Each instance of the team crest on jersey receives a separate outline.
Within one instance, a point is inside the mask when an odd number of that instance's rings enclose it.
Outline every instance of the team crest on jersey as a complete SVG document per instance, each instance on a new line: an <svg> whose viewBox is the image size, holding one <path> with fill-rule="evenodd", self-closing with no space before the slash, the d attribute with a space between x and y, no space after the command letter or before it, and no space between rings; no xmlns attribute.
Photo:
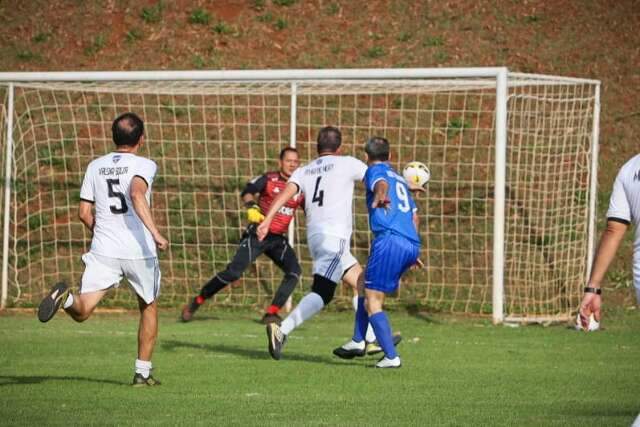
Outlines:
<svg viewBox="0 0 640 427"><path fill-rule="evenodd" d="M112 160L114 163L118 163L121 158L122 157L118 155L114 155L116 156L113 156Z"/></svg>
<svg viewBox="0 0 640 427"><path fill-rule="evenodd" d="M277 194L281 191L280 190L277 186L276 188L274 188L273 192Z"/></svg>

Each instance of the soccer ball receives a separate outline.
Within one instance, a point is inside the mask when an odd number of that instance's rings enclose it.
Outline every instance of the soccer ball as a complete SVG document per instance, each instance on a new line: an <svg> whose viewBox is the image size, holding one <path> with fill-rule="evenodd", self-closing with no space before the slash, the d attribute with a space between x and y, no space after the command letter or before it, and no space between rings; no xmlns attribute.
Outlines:
<svg viewBox="0 0 640 427"><path fill-rule="evenodd" d="M595 318L593 314L591 314L589 320L589 324L586 330L588 332L596 331L600 329L600 324L599 322L595 320ZM580 319L580 314L578 313L577 315L575 328L577 329L575 330L583 330L582 327Z"/></svg>
<svg viewBox="0 0 640 427"><path fill-rule="evenodd" d="M403 170L403 177L409 182L421 187L425 185L430 179L431 174L430 171L426 165L417 161L413 161L408 163Z"/></svg>

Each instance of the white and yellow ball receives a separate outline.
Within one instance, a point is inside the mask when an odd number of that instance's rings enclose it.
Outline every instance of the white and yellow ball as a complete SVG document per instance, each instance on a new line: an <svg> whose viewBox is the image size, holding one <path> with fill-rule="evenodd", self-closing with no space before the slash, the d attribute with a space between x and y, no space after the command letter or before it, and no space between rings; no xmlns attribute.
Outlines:
<svg viewBox="0 0 640 427"><path fill-rule="evenodd" d="M431 175L429 168L424 164L417 161L413 161L408 163L403 170L403 177L409 182L421 187L425 185L430 179Z"/></svg>

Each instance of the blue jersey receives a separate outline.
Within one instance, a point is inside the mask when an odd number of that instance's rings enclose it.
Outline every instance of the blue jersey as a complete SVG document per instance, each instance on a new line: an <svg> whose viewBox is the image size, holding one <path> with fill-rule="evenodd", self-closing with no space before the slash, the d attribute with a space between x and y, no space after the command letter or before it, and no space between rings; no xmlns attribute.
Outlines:
<svg viewBox="0 0 640 427"><path fill-rule="evenodd" d="M404 237L416 245L420 245L420 239L413 222L413 215L416 210L416 206L410 193L405 179L394 171L388 163L376 163L367 169L364 179L366 190L366 199L369 216L370 227L376 237L388 232ZM387 196L390 201L387 209L371 207L374 197L374 188L376 183L381 180L385 180L389 185Z"/></svg>

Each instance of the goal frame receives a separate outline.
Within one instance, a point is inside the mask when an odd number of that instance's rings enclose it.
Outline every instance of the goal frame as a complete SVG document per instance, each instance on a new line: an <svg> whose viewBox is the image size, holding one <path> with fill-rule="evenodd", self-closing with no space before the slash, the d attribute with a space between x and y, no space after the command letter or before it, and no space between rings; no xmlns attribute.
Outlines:
<svg viewBox="0 0 640 427"><path fill-rule="evenodd" d="M25 82L156 81L281 81L291 81L291 129L290 146L296 147L296 112L297 102L295 81L349 79L420 79L443 78L494 78L496 83L494 196L493 244L492 263L492 323L542 321L559 320L550 318L505 317L504 305L505 223L505 206L508 121L508 77L519 73L510 73L508 67L472 67L468 68L419 68L387 69L257 70L183 71L142 71L56 72L0 72L0 84L7 87L5 157L3 247L0 299L0 309L4 309L7 303L10 224L11 187L12 171L14 94L14 83ZM595 242L595 229L600 102L600 81L596 80L554 76L527 74L527 76L571 83L595 84L595 92L591 146L591 169L589 192L586 281L590 275ZM293 232L288 237L293 245Z"/></svg>

